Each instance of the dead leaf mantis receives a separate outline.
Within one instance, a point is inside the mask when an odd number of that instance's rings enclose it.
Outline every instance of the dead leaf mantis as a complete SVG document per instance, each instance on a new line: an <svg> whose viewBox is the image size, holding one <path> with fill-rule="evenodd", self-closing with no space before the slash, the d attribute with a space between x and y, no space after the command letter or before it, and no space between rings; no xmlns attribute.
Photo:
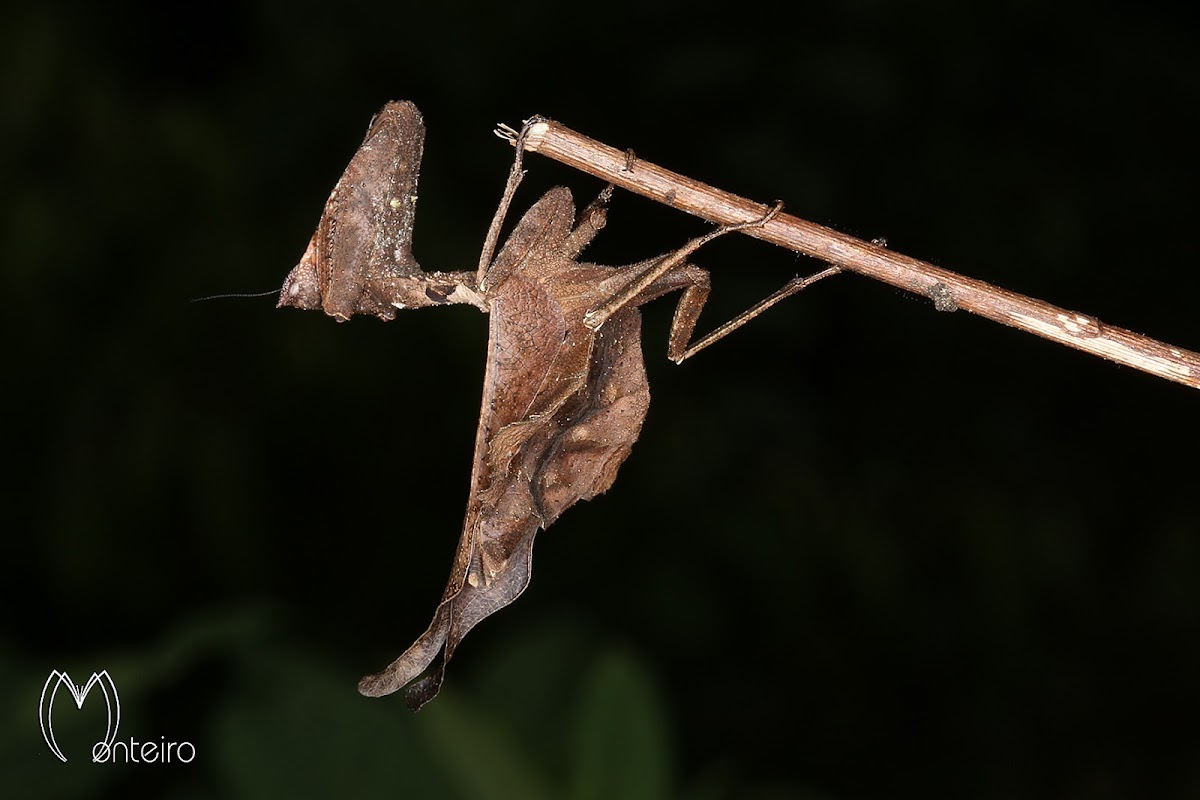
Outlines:
<svg viewBox="0 0 1200 800"><path fill-rule="evenodd" d="M397 309L464 303L490 314L487 363L467 511L450 578L429 628L391 665L359 682L362 694L379 697L407 686L406 701L415 710L438 694L446 664L465 635L482 619L513 601L529 583L533 537L575 503L608 490L638 436L649 405L649 389L642 358L639 305L674 291L682 291L668 337L667 356L679 363L730 333L780 300L839 270L835 266L793 281L757 305L693 343L688 344L711 288L708 272L686 261L696 250L721 235L764 225L778 213L780 205L751 220L718 227L669 253L624 267L609 267L576 260L605 224L611 184L577 217L568 189L552 188L525 213L496 254L496 246L510 204L521 179L524 132L516 133L516 155L475 271L424 272L412 255L412 232L425 125L413 103L392 102L373 119L365 139L335 187L304 256L285 281L278 305L322 310L342 322L357 312L391 320Z"/></svg>

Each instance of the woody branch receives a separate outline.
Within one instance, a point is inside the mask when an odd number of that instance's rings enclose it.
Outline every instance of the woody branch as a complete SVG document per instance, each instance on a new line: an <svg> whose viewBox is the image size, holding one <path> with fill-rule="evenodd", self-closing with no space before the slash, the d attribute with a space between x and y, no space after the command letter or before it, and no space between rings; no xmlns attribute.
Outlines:
<svg viewBox="0 0 1200 800"><path fill-rule="evenodd" d="M981 316L1142 371L1195 388L1200 388L1200 355L1099 321L1093 317L1071 311L946 270L786 213L780 213L763 226L744 229L744 233L932 299L937 310L952 311L960 308ZM552 120L536 117L528 122L524 131L524 150L538 153L649 198L719 224L735 224L763 218L769 207L718 189L630 155L578 133ZM515 144L516 132L504 125L497 133Z"/></svg>

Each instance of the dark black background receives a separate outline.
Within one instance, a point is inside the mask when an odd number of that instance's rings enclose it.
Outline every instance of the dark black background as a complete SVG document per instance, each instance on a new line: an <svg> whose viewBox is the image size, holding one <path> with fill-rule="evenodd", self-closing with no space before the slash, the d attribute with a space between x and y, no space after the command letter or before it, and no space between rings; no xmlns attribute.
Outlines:
<svg viewBox="0 0 1200 800"><path fill-rule="evenodd" d="M531 590L472 634L451 666L445 695L415 717L396 698L368 701L354 693L358 676L382 667L425 628L445 580L465 503L487 319L465 306L338 325L320 314L273 310L273 298L188 303L198 295L277 288L303 250L327 195L376 111L389 98L415 100L429 126L415 239L426 269L472 269L512 154L490 129L538 113L678 171L860 237L1189 349L1200 349L1195 232L1200 57L1183 10L1076 3L859 2L820 4L306 4L36 5L4 11L0 64L6 379L0 786L5 796L536 796L819 797L1193 797L1200 794L1200 530L1196 503L1200 394L932 303L855 275L827 280L679 368L664 360L671 301L647 308L645 345L654 401L641 439L610 494L574 509L539 539ZM40 687L51 669L110 670L123 699L122 737L192 741L192 764L102 765L52 759L36 725ZM723 321L813 263L734 235L698 253L715 286L701 329ZM671 248L706 229L700 221L621 193L590 258L624 264ZM588 198L600 183L535 155L518 207L557 182Z"/></svg>

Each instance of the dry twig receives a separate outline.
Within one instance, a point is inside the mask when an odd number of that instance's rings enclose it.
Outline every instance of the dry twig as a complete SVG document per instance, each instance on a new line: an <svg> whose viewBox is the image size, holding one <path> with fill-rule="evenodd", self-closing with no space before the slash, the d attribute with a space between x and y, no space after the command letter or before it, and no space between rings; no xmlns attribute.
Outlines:
<svg viewBox="0 0 1200 800"><path fill-rule="evenodd" d="M932 299L937 310L952 311L960 308L1001 323L1193 388L1200 388L1200 355L1102 322L1093 317L1068 310L946 270L782 212L764 226L745 228L744 233ZM770 208L665 169L580 134L552 120L536 117L527 122L523 147L657 201L723 226L762 218ZM514 143L518 133L504 125L496 133Z"/></svg>

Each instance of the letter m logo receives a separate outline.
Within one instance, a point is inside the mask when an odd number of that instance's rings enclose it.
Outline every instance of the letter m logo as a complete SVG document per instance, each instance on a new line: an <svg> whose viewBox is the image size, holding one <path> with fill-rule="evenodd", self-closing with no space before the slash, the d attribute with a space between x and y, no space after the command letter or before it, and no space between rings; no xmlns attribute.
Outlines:
<svg viewBox="0 0 1200 800"><path fill-rule="evenodd" d="M119 699L112 679L106 670L92 674L86 685L75 685L67 673L53 670L46 681L41 696L39 707L39 719L44 739L55 756L63 762L68 761L56 741L53 726L53 714L55 697L60 688L65 686L71 695L77 709L82 709L85 700L92 689L97 686L104 696L107 710L107 725L103 741L106 747L111 747L116 738L120 717Z"/></svg>

